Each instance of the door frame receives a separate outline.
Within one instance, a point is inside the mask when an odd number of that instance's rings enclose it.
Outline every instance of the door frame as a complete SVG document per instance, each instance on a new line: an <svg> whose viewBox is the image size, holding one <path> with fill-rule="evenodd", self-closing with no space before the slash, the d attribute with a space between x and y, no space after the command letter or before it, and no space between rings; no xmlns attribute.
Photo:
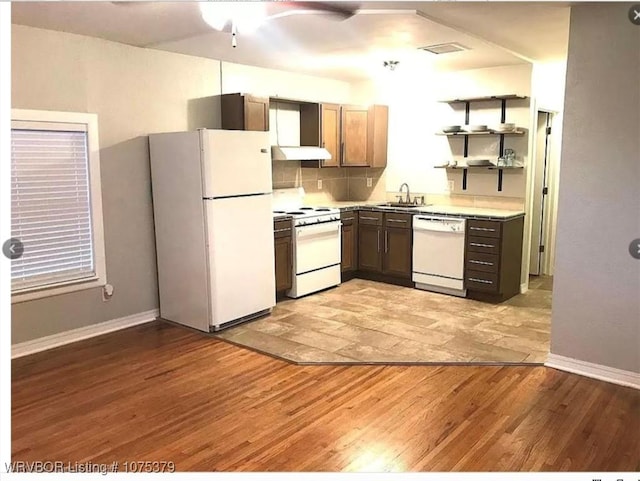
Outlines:
<svg viewBox="0 0 640 481"><path fill-rule="evenodd" d="M533 183L531 213L532 220L531 231L531 242L529 251L530 263L530 274L537 275L546 275L546 257L548 246L549 194L551 155L551 136L553 132L553 113L543 109L536 109L536 118L534 138L535 150L532 160ZM545 130L544 137L543 156L538 147L539 136L541 128ZM539 207L539 216L536 214Z"/></svg>
<svg viewBox="0 0 640 481"><path fill-rule="evenodd" d="M527 190L525 210L528 219L525 224L525 241L523 247L522 279L521 292L526 292L528 288L531 246L532 240L533 218L532 213L535 200L535 177L537 157L537 148L535 140L537 128L538 112L551 114L552 131L548 146L547 167L547 182L548 192L545 211L546 223L545 237L543 241L545 246L545 255L543 259L541 271L546 275L553 275L555 259L555 239L557 219L557 206L559 187L559 174L561 159L562 127L562 112L541 106L534 100L531 105L530 122L532 129L529 136L529 147L531 163L527 173Z"/></svg>

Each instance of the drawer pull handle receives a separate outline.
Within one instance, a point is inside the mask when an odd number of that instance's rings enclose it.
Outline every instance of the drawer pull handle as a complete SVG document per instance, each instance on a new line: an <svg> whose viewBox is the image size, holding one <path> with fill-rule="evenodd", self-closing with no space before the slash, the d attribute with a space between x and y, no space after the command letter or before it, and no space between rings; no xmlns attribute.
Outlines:
<svg viewBox="0 0 640 481"><path fill-rule="evenodd" d="M291 228L286 228L282 229L278 229L274 230L274 233L285 232L290 232L291 230Z"/></svg>
<svg viewBox="0 0 640 481"><path fill-rule="evenodd" d="M354 217L350 217L346 218L343 218L342 220L343 222L348 221L353 221L354 219Z"/></svg>
<svg viewBox="0 0 640 481"><path fill-rule="evenodd" d="M468 244L475 247L493 248L495 247L495 245L480 243L475 243L471 242L473 243Z"/></svg>
<svg viewBox="0 0 640 481"><path fill-rule="evenodd" d="M492 266L495 264L492 262L481 261L473 260L469 260L470 263L475 264L491 266Z"/></svg>
<svg viewBox="0 0 640 481"><path fill-rule="evenodd" d="M482 231L487 232L494 232L497 230L492 228L474 227L470 227L470 230Z"/></svg>
<svg viewBox="0 0 640 481"><path fill-rule="evenodd" d="M481 279L475 278L470 278L467 280L471 281L486 284L493 284L493 281Z"/></svg>
<svg viewBox="0 0 640 481"><path fill-rule="evenodd" d="M407 223L407 220L390 219L387 219L387 222L405 223Z"/></svg>
<svg viewBox="0 0 640 481"><path fill-rule="evenodd" d="M361 215L360 219L365 220L374 220L376 221L381 220L377 217L363 216L362 217Z"/></svg>

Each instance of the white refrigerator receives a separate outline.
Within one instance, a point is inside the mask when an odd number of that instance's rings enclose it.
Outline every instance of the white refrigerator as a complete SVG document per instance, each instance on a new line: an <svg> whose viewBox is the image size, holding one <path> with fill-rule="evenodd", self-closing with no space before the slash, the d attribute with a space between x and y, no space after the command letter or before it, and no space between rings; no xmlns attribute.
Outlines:
<svg viewBox="0 0 640 481"><path fill-rule="evenodd" d="M217 130L202 130L190 132L151 134L149 140L161 318L206 332L215 331L269 313L275 304L274 244L273 235L271 155L268 132Z"/></svg>

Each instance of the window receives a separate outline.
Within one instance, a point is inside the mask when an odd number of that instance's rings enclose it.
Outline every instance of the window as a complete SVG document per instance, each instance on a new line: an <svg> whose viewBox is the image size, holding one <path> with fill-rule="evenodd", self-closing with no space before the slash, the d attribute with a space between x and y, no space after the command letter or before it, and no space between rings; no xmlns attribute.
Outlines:
<svg viewBox="0 0 640 481"><path fill-rule="evenodd" d="M99 152L97 130L97 116L93 114L45 111L12 110L11 153L11 236L23 242L24 250L22 256L11 261L12 300L16 302L106 285L100 182Z"/></svg>

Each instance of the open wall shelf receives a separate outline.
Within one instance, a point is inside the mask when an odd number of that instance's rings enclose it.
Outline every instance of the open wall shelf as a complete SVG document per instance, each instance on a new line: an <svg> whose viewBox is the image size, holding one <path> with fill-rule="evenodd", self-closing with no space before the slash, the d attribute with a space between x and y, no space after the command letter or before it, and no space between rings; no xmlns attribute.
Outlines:
<svg viewBox="0 0 640 481"><path fill-rule="evenodd" d="M445 103L454 103L477 102L489 101L504 100L512 100L519 99L521 100L526 99L529 97L515 94L504 94L506 95L486 96L463 98L441 100L438 102Z"/></svg>
<svg viewBox="0 0 640 481"><path fill-rule="evenodd" d="M523 166L453 166L444 165L440 166L434 166L434 168L437 168L453 170L460 170L473 169L480 170L484 169L485 170L512 170L523 169Z"/></svg>
<svg viewBox="0 0 640 481"><path fill-rule="evenodd" d="M516 129L517 130L501 132L492 130L487 131L475 132L468 132L464 131L456 132L437 132L436 135L449 136L457 136L461 137L466 136L489 136L493 135L495 136L499 135L516 136L521 136L525 134L525 131Z"/></svg>
<svg viewBox="0 0 640 481"><path fill-rule="evenodd" d="M501 108L500 113L500 122L505 124L506 114L506 105L508 100L523 100L529 97L514 94L450 99L440 101L446 103L465 103L465 120L464 125L469 125L470 105L473 102L477 102L500 101ZM464 146L463 157L466 159L469 155L469 137L478 136L499 136L499 157L504 157L504 150L505 136L523 136L526 132L519 128L515 130L507 132L502 132L491 130L480 132L465 132L467 131L444 133L446 132L439 132L435 134L450 137L460 137L464 139ZM465 166L455 167L441 166L440 168L444 168L454 170L458 169L463 171L462 190L467 190L467 176L469 169L498 170L497 191L501 192L503 188L503 170L510 170L521 169L524 167L472 166Z"/></svg>

